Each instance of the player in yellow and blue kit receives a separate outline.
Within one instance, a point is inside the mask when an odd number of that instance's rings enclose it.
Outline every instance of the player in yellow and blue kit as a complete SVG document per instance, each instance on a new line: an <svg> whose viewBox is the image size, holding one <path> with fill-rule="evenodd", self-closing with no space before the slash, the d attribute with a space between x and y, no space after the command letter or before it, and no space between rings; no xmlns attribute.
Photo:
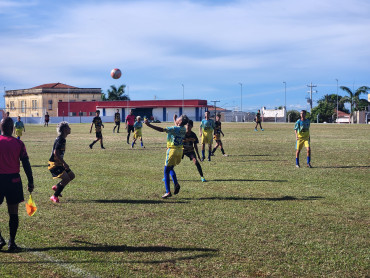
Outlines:
<svg viewBox="0 0 370 278"><path fill-rule="evenodd" d="M141 117L139 116L137 116L136 121L134 124L134 130L133 141L131 147L132 148L133 148L135 143L138 138L140 138L141 143L141 147L145 148L143 144L142 135L142 126Z"/></svg>
<svg viewBox="0 0 370 278"><path fill-rule="evenodd" d="M167 132L167 147L165 164L164 169L164 178L166 193L161 197L165 199L172 196L170 189L170 175L175 185L174 195L178 194L180 190L180 186L178 183L174 167L180 163L182 159L183 151L183 140L185 136L186 132L185 126L188 122L188 118L185 114L178 117L174 114L174 122L175 126L164 128L158 127L153 125L149 123L147 119L144 119L144 123L149 127L160 132Z"/></svg>
<svg viewBox="0 0 370 278"><path fill-rule="evenodd" d="M205 117L206 118L201 121L200 130L200 135L202 142L202 157L201 161L205 160L205 144L208 144L209 148L208 157L208 161L211 161L212 150L213 136L214 129L215 127L215 123L213 119L210 119L210 113L211 112L207 111L205 113Z"/></svg>
<svg viewBox="0 0 370 278"><path fill-rule="evenodd" d="M305 146L307 150L307 167L312 168L310 161L311 148L310 147L310 134L309 130L310 126L310 120L306 119L306 112L307 111L303 110L300 113L300 118L296 123L294 128L296 137L296 168L300 168L299 160L299 156L301 149Z"/></svg>
<svg viewBox="0 0 370 278"><path fill-rule="evenodd" d="M14 123L14 128L15 126L14 132L17 137L17 139L21 139L20 138L22 135L22 131L26 132L25 131L25 128L20 116L18 116L17 120L18 121Z"/></svg>

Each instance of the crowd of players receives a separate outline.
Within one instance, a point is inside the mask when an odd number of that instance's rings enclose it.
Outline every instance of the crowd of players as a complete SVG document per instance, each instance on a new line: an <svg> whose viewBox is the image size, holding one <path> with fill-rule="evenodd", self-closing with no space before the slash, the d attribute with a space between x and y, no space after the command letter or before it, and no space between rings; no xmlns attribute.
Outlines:
<svg viewBox="0 0 370 278"><path fill-rule="evenodd" d="M219 147L223 155L226 156L221 139L224 134L221 128L220 115L216 115L216 120L211 119L209 111L205 111L205 117L201 122L199 130L202 147L200 156L197 145L199 141L197 135L192 131L193 123L186 115L174 116L174 126L164 128L154 125L144 118L145 125L159 132L167 132L167 146L165 158L164 173L165 194L161 197L165 199L171 197L170 177L174 184L174 195L179 194L180 188L174 168L186 156L194 163L200 175L202 182L206 182L201 166L198 160L205 161L205 145L208 145L208 162ZM34 188L32 171L25 145L20 139L25 128L19 116L15 124L7 112L1 122L0 151L0 206L6 197L9 216L9 231L8 252L20 250L15 241L18 225L18 204L24 201L23 189L20 174L20 160L28 180L28 192L32 192ZM57 184L52 186L54 193L50 198L53 203L60 203L59 198L66 185L76 177L65 160L64 156L67 136L72 132L68 122L63 121L57 125L58 136L54 142L51 155L49 159L48 168L53 178L61 180ZM296 138L296 167L300 168L299 155L303 146L307 147L307 167L311 168L310 159L310 136L309 132L310 122L306 117L306 111L302 110L300 116L294 127ZM135 146L136 140L140 139L142 148L144 148L142 137L142 122L140 116L135 117L132 109L126 118L127 144L129 144L130 134L134 133L131 149ZM88 146L92 149L94 144L100 141L100 146L104 150L102 131L104 126L100 117L100 113L98 109L90 127L90 134L94 125L95 127L96 139ZM115 125L113 131L119 133L120 125L120 116L118 108L114 117ZM262 131L260 115L257 112L255 131L259 123ZM7 244L0 232L0 249ZM216 146L212 149L213 140L217 141ZM44 126L48 126L49 116L46 121ZM13 137L13 131L17 138Z"/></svg>

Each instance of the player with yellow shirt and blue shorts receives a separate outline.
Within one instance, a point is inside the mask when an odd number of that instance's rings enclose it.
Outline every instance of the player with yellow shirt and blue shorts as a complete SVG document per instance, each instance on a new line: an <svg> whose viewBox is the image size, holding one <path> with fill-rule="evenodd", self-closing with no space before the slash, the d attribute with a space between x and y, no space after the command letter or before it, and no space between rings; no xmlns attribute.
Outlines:
<svg viewBox="0 0 370 278"><path fill-rule="evenodd" d="M310 125L310 120L306 119L306 112L307 111L303 110L300 113L300 118L296 123L294 128L296 137L296 168L300 168L299 160L299 156L301 149L305 146L307 150L307 167L312 168L310 161L311 148L310 147L310 135L309 131Z"/></svg>
<svg viewBox="0 0 370 278"><path fill-rule="evenodd" d="M215 123L213 119L210 119L210 113L211 112L207 111L205 113L205 117L206 118L201 121L200 130L200 135L202 142L202 157L201 161L205 160L205 144L208 144L209 148L208 157L208 161L211 161L212 150L213 136L214 129L215 127Z"/></svg>
<svg viewBox="0 0 370 278"><path fill-rule="evenodd" d="M155 130L161 132L167 132L167 146L165 163L164 170L164 178L166 193L161 197L165 199L172 196L170 189L170 175L175 185L174 193L175 195L179 193L180 189L180 185L178 183L174 167L180 163L182 159L183 151L183 140L185 136L186 132L185 126L188 122L188 118L185 114L178 117L174 114L174 122L175 126L164 128L158 127L153 125L149 123L147 119L144 119L144 123Z"/></svg>
<svg viewBox="0 0 370 278"><path fill-rule="evenodd" d="M141 117L139 116L137 116L136 121L134 124L134 130L133 141L131 147L132 148L134 148L134 145L137 139L140 138L141 143L141 147L145 148L143 144L142 137L142 126Z"/></svg>

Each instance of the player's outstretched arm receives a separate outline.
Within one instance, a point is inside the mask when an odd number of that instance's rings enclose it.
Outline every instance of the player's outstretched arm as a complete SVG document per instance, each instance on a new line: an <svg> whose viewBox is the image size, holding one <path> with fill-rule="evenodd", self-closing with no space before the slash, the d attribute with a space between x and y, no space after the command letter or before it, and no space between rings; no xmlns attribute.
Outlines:
<svg viewBox="0 0 370 278"><path fill-rule="evenodd" d="M90 134L92 131L93 123L92 122L90 129Z"/></svg>
<svg viewBox="0 0 370 278"><path fill-rule="evenodd" d="M144 122L147 126L155 130L160 132L164 132L164 129L160 127L152 125L153 124L149 123L148 119L145 119Z"/></svg>
<svg viewBox="0 0 370 278"><path fill-rule="evenodd" d="M174 114L173 119L175 126L176 124L176 122L177 116L178 115Z"/></svg>

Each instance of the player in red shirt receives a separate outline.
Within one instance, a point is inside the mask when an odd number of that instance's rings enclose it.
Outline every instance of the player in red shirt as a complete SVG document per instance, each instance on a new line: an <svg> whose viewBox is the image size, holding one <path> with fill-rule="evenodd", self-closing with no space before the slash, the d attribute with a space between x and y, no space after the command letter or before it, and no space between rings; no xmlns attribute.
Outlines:
<svg viewBox="0 0 370 278"><path fill-rule="evenodd" d="M27 152L24 143L20 140L17 139L12 136L14 122L9 116L1 121L1 130L3 135L0 136L0 205L2 204L5 197L6 199L9 216L9 231L10 235L8 243L8 251L11 252L19 251L20 248L15 244L16 233L17 233L19 223L18 212L19 203L24 201L23 189L20 174L20 161L22 161L22 165L28 180L28 191L32 192L34 188L32 171ZM0 250L6 243L0 232Z"/></svg>
<svg viewBox="0 0 370 278"><path fill-rule="evenodd" d="M125 129L126 128L128 133L127 138L127 144L129 144L129 139L131 131L132 132L134 132L134 128L135 118L136 118L134 114L133 115L133 111L131 108L129 116L128 114L126 118L126 125Z"/></svg>

